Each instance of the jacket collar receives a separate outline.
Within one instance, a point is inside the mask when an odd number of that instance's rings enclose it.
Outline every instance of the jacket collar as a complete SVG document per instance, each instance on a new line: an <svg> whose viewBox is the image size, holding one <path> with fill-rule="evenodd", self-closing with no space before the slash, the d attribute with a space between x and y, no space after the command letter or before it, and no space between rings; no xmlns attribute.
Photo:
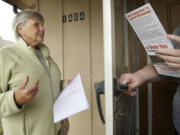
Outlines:
<svg viewBox="0 0 180 135"><path fill-rule="evenodd" d="M31 55L35 55L35 49L30 46L28 46L26 42L21 38L18 38L17 42L16 42L19 47L25 51L31 54ZM50 57L50 53L48 47L42 43L41 42L38 46L41 51L43 54L45 58L46 58Z"/></svg>

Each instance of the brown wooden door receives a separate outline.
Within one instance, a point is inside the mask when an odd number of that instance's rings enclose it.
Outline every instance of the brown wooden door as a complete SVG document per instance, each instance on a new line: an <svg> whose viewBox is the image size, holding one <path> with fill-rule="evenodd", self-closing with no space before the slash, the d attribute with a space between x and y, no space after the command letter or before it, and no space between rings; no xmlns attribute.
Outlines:
<svg viewBox="0 0 180 135"><path fill-rule="evenodd" d="M152 135L174 135L174 129L172 119L172 102L178 83L174 78L172 78L157 82L152 84ZM179 15L180 11L180 0L149 0L152 6L157 14L165 29L168 33L172 33L175 28L180 24L180 19ZM129 49L129 72L132 72L136 71L136 64L138 63L140 69L146 65L146 52L141 44L137 45L137 36L129 25L128 29ZM123 22L122 5L123 5L121 0L116 0L116 23L116 46L117 74L120 74L120 72L126 72L123 66L124 62L123 51L124 44L122 43L124 34L123 31ZM148 129L148 102L147 85L143 85L139 91L140 95L139 98L140 127L139 131L140 135L148 135ZM132 0L127 0L127 6L128 12L144 4L144 0L136 0L135 7ZM126 135L124 130L125 122L118 117L118 122L116 123L117 135L121 134ZM129 107L127 101L124 106ZM121 2L118 7L117 1ZM138 52L135 52L136 48L138 48ZM136 56L139 60L137 61ZM115 106L119 109L120 107ZM127 112L124 114L128 114ZM120 126L123 125L124 123L124 126ZM126 118L129 119L129 117Z"/></svg>
<svg viewBox="0 0 180 135"><path fill-rule="evenodd" d="M155 83L153 83L152 94L153 99L152 100L152 115L153 113L152 120L152 134L155 135L173 135L174 133L174 129L172 121L172 102L176 89L178 83L177 82L174 78L170 78L170 79L162 81ZM151 0L150 2L152 6L157 14L164 27L168 33L172 33L175 28L179 25L180 25L180 19L179 15L180 11L180 1L178 0Z"/></svg>

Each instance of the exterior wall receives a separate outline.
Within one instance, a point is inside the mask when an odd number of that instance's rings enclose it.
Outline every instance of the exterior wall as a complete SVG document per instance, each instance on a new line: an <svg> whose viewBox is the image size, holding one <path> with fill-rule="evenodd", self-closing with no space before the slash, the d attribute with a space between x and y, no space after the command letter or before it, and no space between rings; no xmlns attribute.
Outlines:
<svg viewBox="0 0 180 135"><path fill-rule="evenodd" d="M55 0L51 1L47 0L39 0L39 10L45 18L45 24L46 28L45 41L49 48L52 56L57 63L61 70L64 79L73 79L77 73L81 72L84 86L85 92L87 96L90 107L89 111L85 111L70 117L70 130L68 135L104 135L105 133L104 125L101 123L98 112L96 103L96 99L94 87L94 83L103 80L104 76L104 69L103 46L103 40L102 9L102 5L101 0ZM81 21L76 21L68 22L68 17L66 23L62 23L62 15L66 15L67 18L69 14L79 13L84 11L85 15L85 20ZM102 98L102 105L104 109L104 98Z"/></svg>
<svg viewBox="0 0 180 135"><path fill-rule="evenodd" d="M89 1L87 0L63 0L63 15L65 15L68 17L69 14L80 13L80 12L84 12L85 19L81 21L80 20L76 21L72 20L72 22L69 22L67 17L67 22L63 24L63 31L64 61L64 75L65 79L72 79L77 73L81 73L85 91L88 101L90 105L90 109L87 111L82 112L75 115L71 117L70 118L71 127L70 128L69 135L82 135L86 134L87 135L91 135L92 130L91 123L91 108L92 110L91 103L91 67L90 63L91 59L90 54L90 41L89 14Z"/></svg>
<svg viewBox="0 0 180 135"><path fill-rule="evenodd" d="M60 0L51 0L53 1L47 0L39 0L39 6L38 4L39 10L44 17L45 19L45 30L46 28L45 37L45 44L47 44L50 50L50 53L51 55L54 59L60 68L62 75L64 71L62 70L64 69L63 66L63 47L62 40L63 42L62 35L62 1Z"/></svg>

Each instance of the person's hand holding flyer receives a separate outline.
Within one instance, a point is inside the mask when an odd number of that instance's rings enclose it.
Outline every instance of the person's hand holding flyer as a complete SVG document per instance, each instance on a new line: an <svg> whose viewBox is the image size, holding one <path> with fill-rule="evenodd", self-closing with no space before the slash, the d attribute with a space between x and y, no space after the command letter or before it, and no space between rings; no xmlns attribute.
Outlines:
<svg viewBox="0 0 180 135"><path fill-rule="evenodd" d="M138 37L143 45L147 53L150 57L152 62L154 65L156 69L159 74L164 75L176 77L180 77L180 71L179 69L171 68L161 59L158 56L157 58L156 50L161 49L173 49L173 46L171 42L167 37L167 34L159 20L153 9L149 3L141 7L130 12L125 15L130 24L136 33Z"/></svg>

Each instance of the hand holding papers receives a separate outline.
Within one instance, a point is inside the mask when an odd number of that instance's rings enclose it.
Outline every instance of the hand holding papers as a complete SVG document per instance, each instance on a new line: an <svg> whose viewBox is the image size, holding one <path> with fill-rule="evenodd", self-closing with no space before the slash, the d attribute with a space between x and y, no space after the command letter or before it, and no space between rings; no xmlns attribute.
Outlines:
<svg viewBox="0 0 180 135"><path fill-rule="evenodd" d="M136 33L138 37L142 43L147 53L150 57L153 64L159 74L164 75L176 77L180 77L180 70L176 69L173 69L169 67L168 66L164 61L156 56L156 50L159 49L173 48L173 46L169 39L166 36L167 34L164 29L158 18L150 4L149 3L133 11L128 13L125 15L132 27Z"/></svg>
<svg viewBox="0 0 180 135"><path fill-rule="evenodd" d="M85 110L89 109L88 101L87 100L84 91L80 74L78 74L72 82L65 88L57 99L54 105L54 121L55 123L64 119L72 115Z"/></svg>

